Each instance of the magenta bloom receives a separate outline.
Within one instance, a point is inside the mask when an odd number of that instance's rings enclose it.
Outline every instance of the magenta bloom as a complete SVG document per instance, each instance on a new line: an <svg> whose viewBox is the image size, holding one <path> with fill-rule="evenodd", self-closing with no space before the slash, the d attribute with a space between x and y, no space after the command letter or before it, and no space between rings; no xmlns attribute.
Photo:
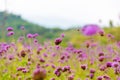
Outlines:
<svg viewBox="0 0 120 80"><path fill-rule="evenodd" d="M33 35L29 33L28 35L27 33L27 38L33 38Z"/></svg>
<svg viewBox="0 0 120 80"><path fill-rule="evenodd" d="M33 73L33 80L44 80L46 76L46 70L45 70L41 68L36 68Z"/></svg>
<svg viewBox="0 0 120 80"><path fill-rule="evenodd" d="M56 38L55 40L55 44L58 45L62 42L62 39L60 38Z"/></svg>
<svg viewBox="0 0 120 80"><path fill-rule="evenodd" d="M117 80L120 80L120 77L118 77Z"/></svg>
<svg viewBox="0 0 120 80"><path fill-rule="evenodd" d="M33 34L33 38L35 38L40 35L38 33L34 33L36 34Z"/></svg>
<svg viewBox="0 0 120 80"><path fill-rule="evenodd" d="M14 33L13 31L9 32L8 32L7 36L11 36L15 34Z"/></svg>
<svg viewBox="0 0 120 80"><path fill-rule="evenodd" d="M8 31L13 31L13 28L12 27L8 27L7 30Z"/></svg>
<svg viewBox="0 0 120 80"><path fill-rule="evenodd" d="M64 32L63 34L62 32L61 37L64 38L65 36Z"/></svg>
<svg viewBox="0 0 120 80"><path fill-rule="evenodd" d="M98 80L102 80L103 78L104 77L100 76L96 79Z"/></svg>
<svg viewBox="0 0 120 80"><path fill-rule="evenodd" d="M89 25L85 25L82 29L82 33L87 36L92 36L96 34L100 31L101 31L100 27L98 25L92 24L87 24Z"/></svg>
<svg viewBox="0 0 120 80"><path fill-rule="evenodd" d="M14 59L14 55L13 54L9 54L8 57L9 61L10 60Z"/></svg>

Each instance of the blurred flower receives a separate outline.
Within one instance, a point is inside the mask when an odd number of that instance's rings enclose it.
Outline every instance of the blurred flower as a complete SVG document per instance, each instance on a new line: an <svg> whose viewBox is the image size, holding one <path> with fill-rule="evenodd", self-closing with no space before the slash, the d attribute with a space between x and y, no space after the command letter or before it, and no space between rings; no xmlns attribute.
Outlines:
<svg viewBox="0 0 120 80"><path fill-rule="evenodd" d="M96 79L98 80L102 80L103 78L104 77L100 76Z"/></svg>
<svg viewBox="0 0 120 80"><path fill-rule="evenodd" d="M8 31L13 31L13 28L12 27L8 27L7 30Z"/></svg>
<svg viewBox="0 0 120 80"><path fill-rule="evenodd" d="M90 73L89 77L91 78L89 79L93 79L94 75L93 73Z"/></svg>
<svg viewBox="0 0 120 80"><path fill-rule="evenodd" d="M23 49L20 53L21 58L22 57L25 57L26 55L26 53Z"/></svg>
<svg viewBox="0 0 120 80"><path fill-rule="evenodd" d="M99 53L99 57L102 56L104 56L104 54L105 53L101 52Z"/></svg>
<svg viewBox="0 0 120 80"><path fill-rule="evenodd" d="M8 57L9 61L10 60L14 59L14 55L13 54L9 54Z"/></svg>
<svg viewBox="0 0 120 80"><path fill-rule="evenodd" d="M36 68L33 73L33 80L44 80L46 76L46 71L44 69L40 68Z"/></svg>
<svg viewBox="0 0 120 80"><path fill-rule="evenodd" d="M43 63L46 61L42 58L41 57L39 61Z"/></svg>
<svg viewBox="0 0 120 80"><path fill-rule="evenodd" d="M63 34L62 32L61 37L64 38L65 36L64 32Z"/></svg>
<svg viewBox="0 0 120 80"><path fill-rule="evenodd" d="M120 80L120 77L118 77L117 80Z"/></svg>
<svg viewBox="0 0 120 80"><path fill-rule="evenodd" d="M28 35L27 33L27 38L33 38L33 36L30 32Z"/></svg>
<svg viewBox="0 0 120 80"><path fill-rule="evenodd" d="M23 67L19 67L18 66L17 71L21 71L26 69Z"/></svg>
<svg viewBox="0 0 120 80"><path fill-rule="evenodd" d="M103 56L101 56L98 58L101 63L105 58L104 56Z"/></svg>
<svg viewBox="0 0 120 80"><path fill-rule="evenodd" d="M7 36L11 36L15 34L14 33L13 31L9 32L8 32Z"/></svg>
<svg viewBox="0 0 120 80"><path fill-rule="evenodd" d="M39 41L36 39L34 39L34 43L37 43Z"/></svg>
<svg viewBox="0 0 120 80"><path fill-rule="evenodd" d="M58 45L62 42L62 39L60 38L56 38L55 40L55 44Z"/></svg>
<svg viewBox="0 0 120 80"><path fill-rule="evenodd" d="M108 67L112 67L112 62L107 62L106 65Z"/></svg>
<svg viewBox="0 0 120 80"><path fill-rule="evenodd" d="M87 24L89 25L85 25L82 29L82 33L87 36L92 36L96 34L100 31L101 31L100 27L98 25L92 24Z"/></svg>
<svg viewBox="0 0 120 80"><path fill-rule="evenodd" d="M110 80L112 79L108 76L104 75L103 78L106 80Z"/></svg>
<svg viewBox="0 0 120 80"><path fill-rule="evenodd" d="M95 70L94 69L90 69L90 73L95 73Z"/></svg>
<svg viewBox="0 0 120 80"><path fill-rule="evenodd" d="M112 68L113 67L117 68L119 65L119 63L117 62L113 62L112 64Z"/></svg>
<svg viewBox="0 0 120 80"><path fill-rule="evenodd" d="M38 33L34 33L36 34L33 34L33 38L35 38L40 35Z"/></svg>
<svg viewBox="0 0 120 80"><path fill-rule="evenodd" d="M74 80L74 75L70 75L68 78L68 80Z"/></svg>
<svg viewBox="0 0 120 80"><path fill-rule="evenodd" d="M25 69L21 71L24 73L26 73L30 71L26 69Z"/></svg>
<svg viewBox="0 0 120 80"><path fill-rule="evenodd" d="M81 65L81 68L84 70L88 69L87 68L87 66L88 65L85 64Z"/></svg>
<svg viewBox="0 0 120 80"><path fill-rule="evenodd" d="M57 71L55 71L54 73L58 78L61 74L61 72Z"/></svg>

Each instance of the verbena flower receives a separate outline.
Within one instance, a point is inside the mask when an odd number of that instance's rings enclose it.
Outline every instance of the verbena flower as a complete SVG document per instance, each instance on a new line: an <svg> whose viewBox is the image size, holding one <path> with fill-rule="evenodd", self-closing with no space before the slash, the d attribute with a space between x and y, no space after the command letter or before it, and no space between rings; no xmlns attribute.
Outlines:
<svg viewBox="0 0 120 80"><path fill-rule="evenodd" d="M55 44L58 45L62 42L62 39L60 38L56 38L55 40Z"/></svg>
<svg viewBox="0 0 120 80"><path fill-rule="evenodd" d="M8 31L13 31L13 28L12 27L8 27L7 30Z"/></svg>
<svg viewBox="0 0 120 80"><path fill-rule="evenodd" d="M11 31L9 32L8 32L7 36L11 36L15 34L13 33L15 32Z"/></svg>
<svg viewBox="0 0 120 80"><path fill-rule="evenodd" d="M27 33L27 38L33 38L33 34L29 33L28 35Z"/></svg>
<svg viewBox="0 0 120 80"><path fill-rule="evenodd" d="M44 69L40 68L36 68L33 73L33 80L44 80L46 76L46 71Z"/></svg>
<svg viewBox="0 0 120 80"><path fill-rule="evenodd" d="M82 29L83 30L81 30L84 35L88 36L92 36L98 33L100 32L98 31L101 31L100 27L98 25L94 24L87 24L89 25L85 25Z"/></svg>

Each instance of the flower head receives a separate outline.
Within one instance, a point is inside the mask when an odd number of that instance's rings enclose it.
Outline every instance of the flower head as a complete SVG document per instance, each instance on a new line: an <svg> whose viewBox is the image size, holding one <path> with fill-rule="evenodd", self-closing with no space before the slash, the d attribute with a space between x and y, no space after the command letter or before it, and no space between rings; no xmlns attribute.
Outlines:
<svg viewBox="0 0 120 80"><path fill-rule="evenodd" d="M62 39L60 38L56 38L55 43L57 45L59 45L62 41Z"/></svg>
<svg viewBox="0 0 120 80"><path fill-rule="evenodd" d="M28 35L27 33L27 38L33 38L33 35L29 33Z"/></svg>
<svg viewBox="0 0 120 80"><path fill-rule="evenodd" d="M7 30L8 31L13 31L13 28L12 27L8 27Z"/></svg>
<svg viewBox="0 0 120 80"><path fill-rule="evenodd" d="M46 71L44 69L40 68L36 68L33 73L33 80L44 80L46 76Z"/></svg>
<svg viewBox="0 0 120 80"><path fill-rule="evenodd" d="M14 33L13 31L9 32L8 32L7 36L11 36L15 34Z"/></svg>
<svg viewBox="0 0 120 80"><path fill-rule="evenodd" d="M85 25L82 29L82 33L87 36L92 36L96 34L100 31L101 31L100 27L98 25L92 24L88 24L90 25Z"/></svg>

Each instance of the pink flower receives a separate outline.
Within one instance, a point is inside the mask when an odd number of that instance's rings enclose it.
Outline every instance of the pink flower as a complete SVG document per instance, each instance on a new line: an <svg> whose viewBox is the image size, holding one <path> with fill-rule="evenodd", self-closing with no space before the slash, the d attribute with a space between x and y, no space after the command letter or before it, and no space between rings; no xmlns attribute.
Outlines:
<svg viewBox="0 0 120 80"><path fill-rule="evenodd" d="M28 35L27 33L27 38L33 38L33 35L29 33Z"/></svg>
<svg viewBox="0 0 120 80"><path fill-rule="evenodd" d="M15 34L14 33L13 31L9 32L8 32L7 36L11 36Z"/></svg>
<svg viewBox="0 0 120 80"><path fill-rule="evenodd" d="M13 28L12 27L8 27L7 30L8 31L13 31Z"/></svg>
<svg viewBox="0 0 120 80"><path fill-rule="evenodd" d="M56 38L55 40L55 44L58 45L62 42L62 39L60 38Z"/></svg>
<svg viewBox="0 0 120 80"><path fill-rule="evenodd" d="M84 35L88 36L92 36L98 33L100 32L98 31L101 31L100 27L98 25L92 24L87 24L89 25L85 25L82 29L83 30L81 30Z"/></svg>

